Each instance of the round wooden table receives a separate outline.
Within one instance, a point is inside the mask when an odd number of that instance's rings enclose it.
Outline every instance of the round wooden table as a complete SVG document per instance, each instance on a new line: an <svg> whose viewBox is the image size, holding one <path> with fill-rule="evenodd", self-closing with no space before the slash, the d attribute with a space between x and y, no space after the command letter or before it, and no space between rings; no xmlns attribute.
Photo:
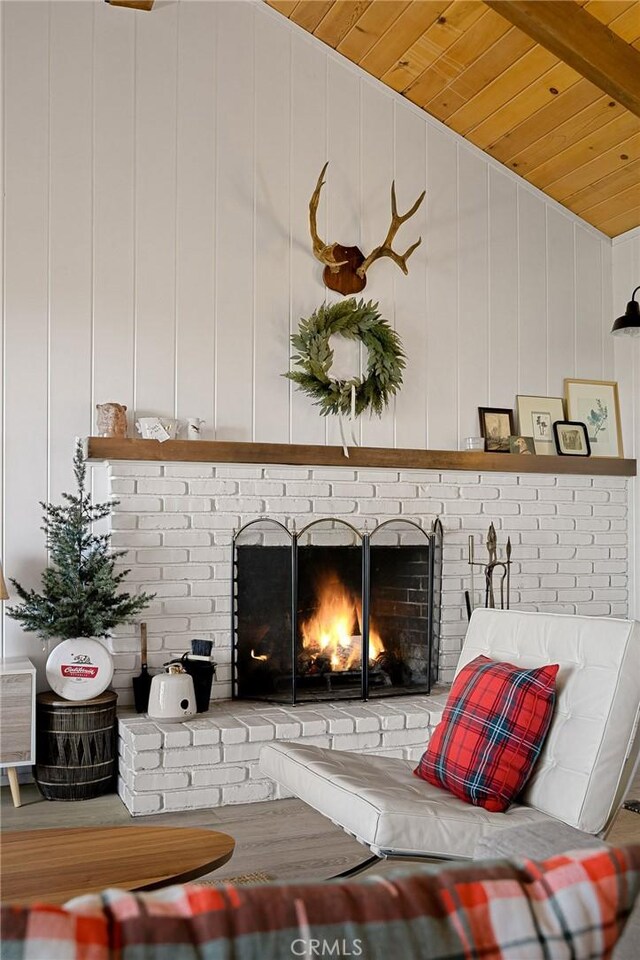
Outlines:
<svg viewBox="0 0 640 960"><path fill-rule="evenodd" d="M4 902L31 903L38 901L59 904L77 896L102 890L108 887L117 887L131 890L150 889L197 878L221 866L231 858L235 844L233 838L221 832L205 829L125 826L116 827L78 828L3 832L1 839L1 897Z"/></svg>

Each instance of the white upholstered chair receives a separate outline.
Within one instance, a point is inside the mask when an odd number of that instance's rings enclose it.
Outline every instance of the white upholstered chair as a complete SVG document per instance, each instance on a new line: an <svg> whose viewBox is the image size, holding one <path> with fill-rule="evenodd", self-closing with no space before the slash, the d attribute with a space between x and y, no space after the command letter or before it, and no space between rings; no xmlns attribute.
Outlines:
<svg viewBox="0 0 640 960"><path fill-rule="evenodd" d="M480 654L526 667L559 662L556 708L544 748L520 802L512 805L505 813L491 813L468 804L413 775L415 761L367 755L274 741L261 750L260 765L263 772L347 831L379 857L471 858L478 842L504 827L561 822L603 839L623 799L635 764L640 738L636 735L640 702L640 622L607 618L478 609L471 618L457 670Z"/></svg>

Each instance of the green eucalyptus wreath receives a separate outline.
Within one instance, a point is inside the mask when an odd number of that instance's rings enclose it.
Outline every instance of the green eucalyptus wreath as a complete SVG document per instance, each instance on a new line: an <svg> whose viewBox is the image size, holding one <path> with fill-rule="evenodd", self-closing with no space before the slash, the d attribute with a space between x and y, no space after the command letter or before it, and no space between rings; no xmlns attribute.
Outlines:
<svg viewBox="0 0 640 960"><path fill-rule="evenodd" d="M392 396L396 394L402 383L405 358L400 337L379 314L377 303L350 298L331 305L323 304L307 319L302 319L297 333L291 336L291 343L296 352L291 359L301 368L282 375L291 380L319 406L321 414L350 414L352 407L352 392L355 387L355 410L356 416L368 410L380 416ZM347 380L331 379L330 372L334 356L330 344L331 335L340 335L348 339L361 341L368 351L367 372L365 377L357 377Z"/></svg>

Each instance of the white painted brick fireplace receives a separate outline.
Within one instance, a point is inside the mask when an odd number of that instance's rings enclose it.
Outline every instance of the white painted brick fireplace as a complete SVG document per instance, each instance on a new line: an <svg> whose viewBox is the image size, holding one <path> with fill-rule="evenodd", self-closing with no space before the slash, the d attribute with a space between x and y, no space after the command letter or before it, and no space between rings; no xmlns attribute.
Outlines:
<svg viewBox="0 0 640 960"><path fill-rule="evenodd" d="M340 516L359 527L394 516L406 516L428 527L438 515L444 526L443 605L441 679L446 682L452 678L466 626L463 591L470 585L466 555L468 536L475 534L477 559L482 559L487 526L493 521L502 549L509 535L513 545L512 604L521 609L617 616L627 616L627 482L624 478L371 469L228 466L115 462L109 465L110 491L120 501L113 515L113 547L127 549L128 589L156 593L156 598L145 614L148 625L151 669L188 649L193 636L213 639L218 668L213 697L231 697L230 575L232 530L261 514L302 525L315 517ZM109 643L115 662L114 684L121 706L132 703L131 678L138 670L139 640L132 627L123 627Z"/></svg>
<svg viewBox="0 0 640 960"><path fill-rule="evenodd" d="M157 594L144 616L148 625L150 669L157 671L163 663L189 649L192 637L211 638L218 667L211 713L187 724L160 726L121 709L121 795L133 814L272 798L279 794L261 780L256 767L260 739L291 737L302 721L291 708L231 703L230 577L232 533L244 522L265 515L300 526L317 517L343 517L359 528L392 517L409 517L428 528L438 515L444 527L440 680L445 683L452 679L466 627L464 589L470 586L466 557L469 534L475 535L476 559L482 559L488 524L493 521L501 550L510 536L513 545L512 606L520 609L617 616L627 616L627 482L624 478L374 469L113 462L107 466L111 494L120 501L113 514L113 546L127 550L128 588ZM386 701L402 719L392 745L385 740L384 725L370 717L371 703L310 708L326 724L316 736L329 746L411 756L425 744L443 702L436 697L416 730L403 708L415 714L416 697ZM139 670L139 640L133 628L123 627L108 643L115 662L114 686L122 709L132 703L131 678ZM341 733L329 723L346 711L349 732ZM358 727L352 714L359 709L377 729ZM237 742L238 757L228 754Z"/></svg>

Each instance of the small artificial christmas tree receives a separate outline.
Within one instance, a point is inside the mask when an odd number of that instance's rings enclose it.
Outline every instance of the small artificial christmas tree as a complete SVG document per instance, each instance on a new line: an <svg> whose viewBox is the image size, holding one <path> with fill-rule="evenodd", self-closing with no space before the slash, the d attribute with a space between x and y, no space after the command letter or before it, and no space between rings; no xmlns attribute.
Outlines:
<svg viewBox="0 0 640 960"><path fill-rule="evenodd" d="M134 596L116 591L130 570L115 571L115 561L126 554L126 550L110 551L110 534L93 534L92 524L109 516L117 501L94 504L86 487L86 468L81 444L78 440L73 462L78 494L62 494L66 504L58 506L41 502L44 513L44 531L51 564L42 575L43 592L27 591L15 580L11 580L23 603L8 610L9 616L20 622L27 631L39 634L43 639L54 638L62 639L104 637L117 625L131 620L145 608L154 596L144 593Z"/></svg>

